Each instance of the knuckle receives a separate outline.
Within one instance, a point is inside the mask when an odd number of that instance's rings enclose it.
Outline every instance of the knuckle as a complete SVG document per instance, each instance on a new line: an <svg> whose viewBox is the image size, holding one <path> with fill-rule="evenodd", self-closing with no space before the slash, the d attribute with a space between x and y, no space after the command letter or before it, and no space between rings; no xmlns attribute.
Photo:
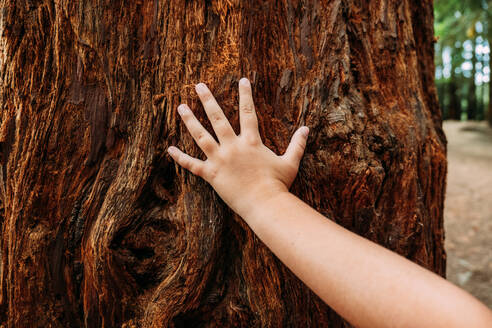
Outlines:
<svg viewBox="0 0 492 328"><path fill-rule="evenodd" d="M217 134L223 137L230 138L236 135L230 126L231 125L226 124L222 124L216 131Z"/></svg>
<svg viewBox="0 0 492 328"><path fill-rule="evenodd" d="M285 156L285 153L282 157L283 169L290 172L294 170L297 171L298 167L298 163L297 158L294 154L294 156Z"/></svg>
<svg viewBox="0 0 492 328"><path fill-rule="evenodd" d="M214 108L216 103L212 94L210 93L208 93L203 95L203 103L204 107L209 108Z"/></svg>
<svg viewBox="0 0 492 328"><path fill-rule="evenodd" d="M198 142L203 141L205 137L205 134L202 132L197 132L195 136L195 140Z"/></svg>
<svg viewBox="0 0 492 328"><path fill-rule="evenodd" d="M201 177L203 174L203 168L199 165L193 165L193 167L191 171L194 174Z"/></svg>
<svg viewBox="0 0 492 328"><path fill-rule="evenodd" d="M207 90L200 94L200 96L203 102L207 102L207 101L211 100L212 96L212 93L211 92Z"/></svg>
<svg viewBox="0 0 492 328"><path fill-rule="evenodd" d="M213 181L216 177L218 173L218 170L214 167L210 167L204 172L204 176L203 177L208 181Z"/></svg>
<svg viewBox="0 0 492 328"><path fill-rule="evenodd" d="M230 156L230 151L227 147L223 146L221 147L220 147L214 159L215 164L219 166L223 165L223 164L227 163L231 155Z"/></svg>
<svg viewBox="0 0 492 328"><path fill-rule="evenodd" d="M221 117L220 113L216 112L212 114L211 117L212 122L217 123L221 121L222 119L222 115Z"/></svg>
<svg viewBox="0 0 492 328"><path fill-rule="evenodd" d="M207 153L212 153L214 149L214 145L213 143L208 141L205 141L200 144L202 150Z"/></svg>
<svg viewBox="0 0 492 328"><path fill-rule="evenodd" d="M256 146L260 144L260 140L256 136L248 134L244 136L244 139L247 144L252 146Z"/></svg>
<svg viewBox="0 0 492 328"><path fill-rule="evenodd" d="M247 114L251 114L255 112L255 110L254 105L250 104L245 104L242 109L243 112Z"/></svg>

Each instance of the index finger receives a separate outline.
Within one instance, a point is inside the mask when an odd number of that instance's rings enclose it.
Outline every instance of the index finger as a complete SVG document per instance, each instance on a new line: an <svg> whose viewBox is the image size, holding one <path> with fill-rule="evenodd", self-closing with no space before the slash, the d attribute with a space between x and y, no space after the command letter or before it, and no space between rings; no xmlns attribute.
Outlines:
<svg viewBox="0 0 492 328"><path fill-rule="evenodd" d="M229 122L211 92L208 88L204 83L198 83L195 88L198 95L203 105L205 111L220 142L231 138L236 135Z"/></svg>

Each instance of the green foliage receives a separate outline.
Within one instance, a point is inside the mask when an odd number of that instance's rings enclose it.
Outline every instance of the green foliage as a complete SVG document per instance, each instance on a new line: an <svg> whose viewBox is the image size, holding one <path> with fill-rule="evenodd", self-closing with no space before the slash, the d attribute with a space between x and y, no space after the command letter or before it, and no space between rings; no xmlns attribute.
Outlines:
<svg viewBox="0 0 492 328"><path fill-rule="evenodd" d="M477 22L485 23L491 20L492 0L435 0L435 33L439 38L439 42L444 46L452 46L458 41L462 42L468 39L475 37L477 33L475 27Z"/></svg>

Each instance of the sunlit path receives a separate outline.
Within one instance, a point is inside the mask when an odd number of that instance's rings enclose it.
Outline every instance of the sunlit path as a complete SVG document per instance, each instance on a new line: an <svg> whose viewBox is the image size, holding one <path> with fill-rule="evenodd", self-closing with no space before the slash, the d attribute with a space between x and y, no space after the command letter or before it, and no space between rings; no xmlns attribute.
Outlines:
<svg viewBox="0 0 492 328"><path fill-rule="evenodd" d="M447 261L447 275L449 280L469 291L492 308L492 163L492 130L485 123L445 121L444 127L448 140L448 167L447 190L444 215L445 219Z"/></svg>

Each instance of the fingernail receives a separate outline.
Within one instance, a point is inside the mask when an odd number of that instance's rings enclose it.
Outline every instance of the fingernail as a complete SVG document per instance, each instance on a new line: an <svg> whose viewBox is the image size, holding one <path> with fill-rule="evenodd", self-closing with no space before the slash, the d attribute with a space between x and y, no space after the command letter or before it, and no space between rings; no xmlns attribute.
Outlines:
<svg viewBox="0 0 492 328"><path fill-rule="evenodd" d="M306 126L304 126L300 128L300 133L305 137L307 137L309 133L309 128Z"/></svg>
<svg viewBox="0 0 492 328"><path fill-rule="evenodd" d="M203 83L198 83L195 87L196 91L199 93L203 93L207 91L207 88L205 84Z"/></svg>
<svg viewBox="0 0 492 328"><path fill-rule="evenodd" d="M244 86L250 86L250 81L245 77L244 77L240 79L239 84L240 84Z"/></svg>
<svg viewBox="0 0 492 328"><path fill-rule="evenodd" d="M180 104L182 105L179 105L177 109L179 114L182 115L186 112L187 109L185 104Z"/></svg>
<svg viewBox="0 0 492 328"><path fill-rule="evenodd" d="M167 150L170 155L174 155L176 152L176 148L172 146L169 146Z"/></svg>

